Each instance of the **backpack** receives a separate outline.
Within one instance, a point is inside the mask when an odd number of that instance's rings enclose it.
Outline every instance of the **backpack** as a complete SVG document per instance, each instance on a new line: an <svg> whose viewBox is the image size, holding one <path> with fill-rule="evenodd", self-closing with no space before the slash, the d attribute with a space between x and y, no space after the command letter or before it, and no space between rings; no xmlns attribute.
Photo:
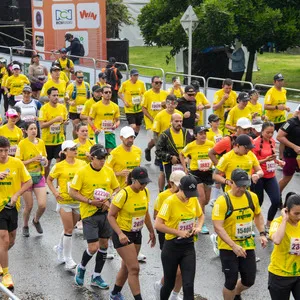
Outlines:
<svg viewBox="0 0 300 300"><path fill-rule="evenodd" d="M106 81L110 86L111 84L112 89L116 89L115 88L118 83L119 79L117 73L117 68L115 67L111 67L109 68L102 68L101 72L102 71L105 75L106 77Z"/></svg>
<svg viewBox="0 0 300 300"><path fill-rule="evenodd" d="M226 201L227 207L227 211L225 215L225 219L226 219L232 215L233 211L235 211L235 209L233 209L232 203L229 195L226 191L224 194L224 197ZM250 192L247 190L245 191L248 202L249 207L254 213L255 209ZM239 208L238 210L240 210Z"/></svg>
<svg viewBox="0 0 300 300"><path fill-rule="evenodd" d="M84 47L80 42L80 48L78 56L82 56L81 57L85 56L85 51Z"/></svg>
<svg viewBox="0 0 300 300"><path fill-rule="evenodd" d="M73 87L74 87L71 97L74 101L75 100L77 96L77 87L75 82L73 82ZM84 83L86 88L86 91L87 99L91 98L90 97L90 92L88 84L85 81Z"/></svg>

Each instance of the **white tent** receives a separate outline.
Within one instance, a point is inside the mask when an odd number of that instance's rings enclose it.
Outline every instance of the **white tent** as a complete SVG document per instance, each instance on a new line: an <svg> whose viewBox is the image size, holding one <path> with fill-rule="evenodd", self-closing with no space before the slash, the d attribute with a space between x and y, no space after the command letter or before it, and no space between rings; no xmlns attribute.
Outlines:
<svg viewBox="0 0 300 300"><path fill-rule="evenodd" d="M139 27L137 23L137 18L140 13L140 11L146 4L150 2L150 0L123 0L123 2L128 8L128 9L134 20L134 25L127 26L122 26L119 35L121 40L125 38L129 40L129 45L130 47L135 46L142 46L145 44L144 43Z"/></svg>

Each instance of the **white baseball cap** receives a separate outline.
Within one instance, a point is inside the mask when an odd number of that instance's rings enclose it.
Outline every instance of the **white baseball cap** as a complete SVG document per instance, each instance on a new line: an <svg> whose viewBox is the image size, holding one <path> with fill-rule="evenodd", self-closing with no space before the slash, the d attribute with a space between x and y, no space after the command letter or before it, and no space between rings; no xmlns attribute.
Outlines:
<svg viewBox="0 0 300 300"><path fill-rule="evenodd" d="M20 69L20 66L17 64L13 64L12 68L13 70L16 69Z"/></svg>
<svg viewBox="0 0 300 300"><path fill-rule="evenodd" d="M240 127L244 129L251 128L252 126L251 122L248 118L244 117L243 117L239 119L238 120L236 124L237 127Z"/></svg>
<svg viewBox="0 0 300 300"><path fill-rule="evenodd" d="M125 137L123 138L128 138L132 136L136 137L135 136L135 133L132 127L128 126L126 126L122 128L120 132L120 136Z"/></svg>
<svg viewBox="0 0 300 300"><path fill-rule="evenodd" d="M61 147L62 151L63 151L68 148L69 148L69 149L74 147L77 146L77 142L76 144L75 142L71 140L67 140L63 142Z"/></svg>
<svg viewBox="0 0 300 300"><path fill-rule="evenodd" d="M180 170L175 170L177 171L173 171L170 176L169 181L172 182L178 187L180 183L181 178L185 176L186 175L184 171Z"/></svg>

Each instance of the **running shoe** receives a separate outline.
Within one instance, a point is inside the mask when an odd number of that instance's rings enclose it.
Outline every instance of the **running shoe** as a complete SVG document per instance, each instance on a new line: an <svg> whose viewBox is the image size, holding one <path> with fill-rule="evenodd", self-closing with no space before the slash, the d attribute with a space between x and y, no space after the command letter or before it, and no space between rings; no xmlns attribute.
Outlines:
<svg viewBox="0 0 300 300"><path fill-rule="evenodd" d="M140 253L139 253L138 257L138 261L141 262L145 262L146 260L146 256L144 254Z"/></svg>
<svg viewBox="0 0 300 300"><path fill-rule="evenodd" d="M1 265L0 266L0 276L4 275L3 274L3 269Z"/></svg>
<svg viewBox="0 0 300 300"><path fill-rule="evenodd" d="M177 294L179 293L174 293L172 290L171 296L170 294L169 300L184 300Z"/></svg>
<svg viewBox="0 0 300 300"><path fill-rule="evenodd" d="M29 227L28 226L24 226L22 230L22 235L25 237L29 237L30 235L29 231Z"/></svg>
<svg viewBox="0 0 300 300"><path fill-rule="evenodd" d="M110 300L125 300L125 299L121 293L119 292L115 295L114 296L111 292L110 295Z"/></svg>
<svg viewBox="0 0 300 300"><path fill-rule="evenodd" d="M200 233L203 234L209 234L209 231L206 225L207 224L203 224L202 228Z"/></svg>
<svg viewBox="0 0 300 300"><path fill-rule="evenodd" d="M256 262L259 262L261 259L260 258L256 256Z"/></svg>
<svg viewBox="0 0 300 300"><path fill-rule="evenodd" d="M93 286L95 286L101 289L108 289L109 287L109 285L104 281L100 275L95 277L94 279L93 274L91 278L91 283L89 283Z"/></svg>
<svg viewBox="0 0 300 300"><path fill-rule="evenodd" d="M43 230L39 221L37 222L33 221L35 220L33 218L32 223L36 229L39 234L43 234Z"/></svg>
<svg viewBox="0 0 300 300"><path fill-rule="evenodd" d="M65 268L66 270L70 270L75 269L77 265L72 258L65 261Z"/></svg>
<svg viewBox="0 0 300 300"><path fill-rule="evenodd" d="M2 280L2 284L7 288L9 289L13 289L14 288L14 284L12 280L12 276L8 273L7 274L3 276Z"/></svg>
<svg viewBox="0 0 300 300"><path fill-rule="evenodd" d="M74 278L75 284L79 286L83 286L84 282L85 271L87 271L79 266L81 265L77 265L76 270L75 276Z"/></svg>
<svg viewBox="0 0 300 300"><path fill-rule="evenodd" d="M57 261L61 264L65 263L65 259L63 255L63 249L58 245L57 245L53 247L54 252L57 254Z"/></svg>
<svg viewBox="0 0 300 300"><path fill-rule="evenodd" d="M218 237L216 233L214 233L210 235L210 239L213 245L213 250L217 257L218 256L220 255L218 247L218 243L217 238Z"/></svg>
<svg viewBox="0 0 300 300"><path fill-rule="evenodd" d="M161 286L161 282L160 280L155 282L154 281L154 286L155 298L156 300L160 300L160 294Z"/></svg>
<svg viewBox="0 0 300 300"><path fill-rule="evenodd" d="M143 151L145 151L145 158L149 163L151 160L151 150L147 148Z"/></svg>

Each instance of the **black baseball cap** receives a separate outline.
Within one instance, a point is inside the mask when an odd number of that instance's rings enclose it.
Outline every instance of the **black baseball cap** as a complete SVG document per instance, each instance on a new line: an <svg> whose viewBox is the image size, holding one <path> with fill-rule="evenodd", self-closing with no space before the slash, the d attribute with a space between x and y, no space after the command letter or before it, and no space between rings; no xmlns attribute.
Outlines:
<svg viewBox="0 0 300 300"><path fill-rule="evenodd" d="M98 78L104 78L102 79L106 78L106 77L105 73L101 72L98 74Z"/></svg>
<svg viewBox="0 0 300 300"><path fill-rule="evenodd" d="M185 93L195 93L196 92L194 86L190 85L187 85L185 88Z"/></svg>
<svg viewBox="0 0 300 300"><path fill-rule="evenodd" d="M139 73L137 69L131 69L130 74L130 76L139 75Z"/></svg>
<svg viewBox="0 0 300 300"><path fill-rule="evenodd" d="M188 198L194 197L198 197L199 195L197 189L197 181L194 176L190 175L187 175L181 178L179 188L183 191L184 195Z"/></svg>
<svg viewBox="0 0 300 300"><path fill-rule="evenodd" d="M61 53L67 53L67 52L66 48L62 48L58 51Z"/></svg>
<svg viewBox="0 0 300 300"><path fill-rule="evenodd" d="M274 81L280 81L284 80L284 78L282 74L280 73L276 74L274 77Z"/></svg>
<svg viewBox="0 0 300 300"><path fill-rule="evenodd" d="M99 144L95 144L90 150L90 155L97 158L97 159L101 160L107 157L108 156L108 152L107 151L103 146Z"/></svg>
<svg viewBox="0 0 300 300"><path fill-rule="evenodd" d="M57 65L55 63L50 69L50 74L52 71L61 70L61 68Z"/></svg>
<svg viewBox="0 0 300 300"><path fill-rule="evenodd" d="M211 114L210 116L209 114L208 121L209 123L218 121L219 119L220 121L220 117L215 114Z"/></svg>
<svg viewBox="0 0 300 300"><path fill-rule="evenodd" d="M203 126L196 126L194 129L194 131L195 135L203 131L208 132L209 130L207 127Z"/></svg>
<svg viewBox="0 0 300 300"><path fill-rule="evenodd" d="M237 98L237 101L249 101L250 99L250 97L248 93L246 92L243 92L239 93L239 94Z"/></svg>
<svg viewBox="0 0 300 300"><path fill-rule="evenodd" d="M146 184L152 181L150 179L148 176L148 173L146 168L142 167L136 167L136 169L135 167L131 173L132 179L138 180L140 184Z"/></svg>
<svg viewBox="0 0 300 300"><path fill-rule="evenodd" d="M92 92L94 92L102 90L102 88L98 85L94 85L92 88Z"/></svg>
<svg viewBox="0 0 300 300"><path fill-rule="evenodd" d="M241 146L243 146L248 149L253 149L254 147L254 145L253 145L251 140L249 136L245 134L242 134L240 135L236 138L235 143Z"/></svg>
<svg viewBox="0 0 300 300"><path fill-rule="evenodd" d="M231 173L231 179L238 187L247 186L247 187L250 186L251 182L251 180L248 174L245 170L238 168Z"/></svg>
<svg viewBox="0 0 300 300"><path fill-rule="evenodd" d="M192 87L193 86L196 91L199 91L200 86L200 82L198 80L194 80L192 81L191 82Z"/></svg>

